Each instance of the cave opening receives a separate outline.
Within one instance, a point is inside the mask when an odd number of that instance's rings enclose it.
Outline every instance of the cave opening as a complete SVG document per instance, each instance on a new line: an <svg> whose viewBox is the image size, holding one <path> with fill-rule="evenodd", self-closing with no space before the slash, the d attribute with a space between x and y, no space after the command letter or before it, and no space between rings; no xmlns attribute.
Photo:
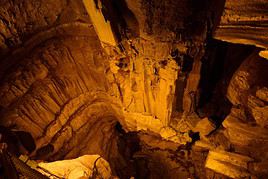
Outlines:
<svg viewBox="0 0 268 179"><path fill-rule="evenodd" d="M200 76L201 74L199 85L199 98L197 106L197 112L200 117L208 116L213 119L216 124L220 124L223 120L230 112L231 104L226 96L227 88L232 77L235 72L242 63L257 47L245 45L235 44L212 39L208 41L205 54L201 61L202 61L201 71Z"/></svg>
<svg viewBox="0 0 268 179"><path fill-rule="evenodd" d="M121 178L131 178L131 177L143 179L141 178L147 178L150 174L150 172L147 165L148 165L148 159L143 157L135 157L135 154L141 152L142 148L140 138L138 134L138 132L126 132L123 128L122 126L118 121L115 126L116 131L118 136L117 145L118 151L120 155L121 155L124 162L119 165L114 166L115 168L115 173Z"/></svg>
<svg viewBox="0 0 268 179"><path fill-rule="evenodd" d="M201 60L202 64L201 65L200 79L198 87L198 94L196 95L194 100L195 104L195 111L201 118L208 116L218 124L220 124L225 117L230 113L231 104L227 98L226 95L228 85L234 73L246 58L257 48L253 46L236 44L225 42L213 39L208 40L205 53ZM177 55L173 52L173 57L181 68L180 72L176 81L175 96L173 107L173 114L182 114L183 110L183 99L187 82L187 79L192 69L194 59L186 55L182 56Z"/></svg>

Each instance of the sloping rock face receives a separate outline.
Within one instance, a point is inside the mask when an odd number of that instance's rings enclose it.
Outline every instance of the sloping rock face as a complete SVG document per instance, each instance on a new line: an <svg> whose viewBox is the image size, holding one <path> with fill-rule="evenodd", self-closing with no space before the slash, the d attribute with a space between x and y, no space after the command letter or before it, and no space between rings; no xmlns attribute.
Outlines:
<svg viewBox="0 0 268 179"><path fill-rule="evenodd" d="M117 157L117 152L115 124L122 118L121 108L118 100L110 95L105 73L107 58L102 52L100 44L81 1L76 1L43 1L38 2L10 1L2 1L0 10L2 27L1 32L2 41L1 54L1 81L0 88L1 124L14 130L19 130L30 132L36 143L36 149L31 155L34 159L53 160L78 157L85 154L98 154L108 159ZM114 159L115 163L121 160Z"/></svg>
<svg viewBox="0 0 268 179"><path fill-rule="evenodd" d="M47 163L38 163L39 171L46 175L50 178L56 177L70 179L92 178L102 178L106 179L113 178L111 170L108 162L106 161L98 155L85 155L76 159L59 161Z"/></svg>
<svg viewBox="0 0 268 179"><path fill-rule="evenodd" d="M233 107L238 109L232 110L231 114L236 114L237 118L247 123L255 124L261 130L265 131L267 127L267 116L265 111L267 104L267 100L265 96L267 85L266 75L268 66L267 61L258 57L257 53L254 53L243 63L234 75L231 81L229 86L227 95L230 100L234 105ZM256 134L257 132L255 129L254 133Z"/></svg>
<svg viewBox="0 0 268 179"><path fill-rule="evenodd" d="M267 107L268 101L267 62L267 32L266 22L268 1L260 0L249 1L235 0L218 1L208 0L197 2L189 0L172 1L168 0L83 0L16 1L6 0L0 2L0 124L13 131L25 131L31 134L36 144L36 149L28 154L32 159L50 161L76 158L85 155L99 155L109 163L113 175L123 178L215 178L237 178L241 177L264 178L268 176L267 165L268 118ZM97 23L88 9L93 10L103 22ZM100 32L109 32L105 41L105 34L99 32L100 28L108 28ZM105 44L112 39L113 45Z"/></svg>
<svg viewBox="0 0 268 179"><path fill-rule="evenodd" d="M268 147L267 138L267 116L265 110L267 105L266 98L260 97L265 94L265 90L268 84L267 83L266 76L268 64L266 60L259 57L257 52L255 52L245 60L234 74L228 88L227 96L233 104L231 112L226 118L223 123L225 129L223 134L227 137L231 144L233 152L247 156L251 157L252 162L248 162L248 165L262 165L261 169L254 167L250 168L246 167L245 169L251 172L251 174L259 177L263 177L267 175L267 171L262 164L267 162L267 145Z"/></svg>
<svg viewBox="0 0 268 179"><path fill-rule="evenodd" d="M222 123L224 128L218 130L223 132L228 145L225 145L221 142L220 146L217 146L217 152L211 150L206 160L206 167L215 171L233 178L250 177L260 178L267 177L268 172L266 168L267 158L267 123L267 116L265 111L267 104L266 90L267 86L267 72L268 64L265 58L265 51L259 53L260 49L254 51L244 59L232 76L227 87L226 96L232 104L232 109ZM249 44L259 47L266 48L267 43L267 39L265 23L266 14L262 9L266 6L266 1L230 1L226 0L225 8L218 27L215 32L214 37L221 40L234 43ZM227 151L231 153L224 153Z"/></svg>
<svg viewBox="0 0 268 179"><path fill-rule="evenodd" d="M100 122L99 117L108 119L108 124L114 122L116 118L113 113L112 107L112 99L109 100L106 94L101 91L105 91L105 80L96 76L98 73L101 77L101 71L97 72L97 67L93 69L91 76L90 72L94 62L89 60L93 55L90 50L88 52L79 50L87 47L88 43L83 44L83 40L79 38L75 39L71 39L47 41L47 44L43 44L43 47L29 55L28 59L21 59L22 61L26 60L27 62L17 67L10 75L6 77L7 80L1 86L2 95L3 119L2 124L14 126L20 130L30 131L33 136L37 141L38 148L53 142L54 148L54 153L61 149L65 139L66 142L72 138L76 141L70 148L71 149L80 142L76 138L83 140L82 133L87 136L86 132L94 122ZM60 56L54 53L56 48L60 52ZM105 111L93 109L99 106ZM73 138L76 131L78 136ZM76 49L69 45L74 45ZM65 73L66 69L70 73ZM93 120L88 120L91 116ZM86 127L86 123L90 124ZM104 108L110 108L107 110Z"/></svg>
<svg viewBox="0 0 268 179"><path fill-rule="evenodd" d="M268 15L266 10L267 8L267 1L263 0L243 1L241 0L226 0L225 6L223 14L221 18L220 24L215 33L215 37L218 39L236 43L255 45L259 47L263 47L267 48L267 21Z"/></svg>

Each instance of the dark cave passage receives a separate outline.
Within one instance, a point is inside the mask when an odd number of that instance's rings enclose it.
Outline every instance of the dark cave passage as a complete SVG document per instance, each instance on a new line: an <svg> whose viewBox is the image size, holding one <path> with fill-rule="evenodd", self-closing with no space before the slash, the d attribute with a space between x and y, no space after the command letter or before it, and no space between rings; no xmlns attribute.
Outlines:
<svg viewBox="0 0 268 179"><path fill-rule="evenodd" d="M199 86L199 100L197 105L199 109L197 109L199 116L208 116L212 118L219 125L225 117L230 113L231 104L227 98L226 99L227 88L232 77L234 73L242 63L257 47L235 44L229 43L211 39L207 44L206 52L202 60L201 76Z"/></svg>

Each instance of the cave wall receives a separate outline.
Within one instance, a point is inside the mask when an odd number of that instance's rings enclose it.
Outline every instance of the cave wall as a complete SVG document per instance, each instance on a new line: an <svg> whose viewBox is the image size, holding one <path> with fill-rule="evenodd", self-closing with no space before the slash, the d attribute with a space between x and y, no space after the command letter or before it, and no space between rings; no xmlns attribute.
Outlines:
<svg viewBox="0 0 268 179"><path fill-rule="evenodd" d="M226 41L234 43L248 44L253 45L260 47L267 48L267 10L266 12L267 6L267 1L263 0L259 1L259 0L248 1L234 0L235 1L230 0L226 0L223 14L221 17L220 23L215 32L215 38Z"/></svg>
<svg viewBox="0 0 268 179"><path fill-rule="evenodd" d="M97 31L97 27L83 1L78 0L72 1L63 0L49 1L0 1L0 124L12 130L22 130L31 133L37 145L36 150L29 155L34 159L40 159L50 161L73 158L88 154L98 154L109 162L114 173L123 177L158 178L217 177L267 177L267 87L267 60L259 56L259 51L264 58L267 45L265 0L244 1L240 0L230 0L214 2L207 0L201 3L189 0L177 1L138 0L114 1L98 1L106 11L94 7L105 22L110 24L108 31L113 30L116 46L105 44Z"/></svg>
<svg viewBox="0 0 268 179"><path fill-rule="evenodd" d="M114 129L116 122L122 118L120 103L108 93L108 84L104 74L106 57L101 50L100 44L81 1L55 1L45 2L4 1L1 6L1 20L3 28L1 28L2 39L1 58L1 83L0 87L1 105L1 125L9 127L13 130L29 131L35 140L37 147L32 156L42 159L53 160L77 157L86 154L99 154L108 159L111 153L111 147L116 139Z"/></svg>

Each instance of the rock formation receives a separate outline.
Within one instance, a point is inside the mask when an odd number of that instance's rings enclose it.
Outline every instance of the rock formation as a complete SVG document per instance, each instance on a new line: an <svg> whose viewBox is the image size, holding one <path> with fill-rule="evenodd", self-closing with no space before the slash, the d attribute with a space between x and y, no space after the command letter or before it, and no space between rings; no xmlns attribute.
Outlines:
<svg viewBox="0 0 268 179"><path fill-rule="evenodd" d="M241 0L208 0L202 1L182 0L178 1L166 0L34 0L2 0L0 5L0 124L8 130L28 132L33 137L36 147L31 151L20 150L20 154L27 154L32 160L48 162L47 166L62 166L59 160L72 161L71 168L84 156L101 156L106 166L110 166L109 175L124 178L266 178L268 174L268 60L267 50L268 46L267 11L268 1L264 0L245 1ZM3 134L5 143L13 142Z"/></svg>

